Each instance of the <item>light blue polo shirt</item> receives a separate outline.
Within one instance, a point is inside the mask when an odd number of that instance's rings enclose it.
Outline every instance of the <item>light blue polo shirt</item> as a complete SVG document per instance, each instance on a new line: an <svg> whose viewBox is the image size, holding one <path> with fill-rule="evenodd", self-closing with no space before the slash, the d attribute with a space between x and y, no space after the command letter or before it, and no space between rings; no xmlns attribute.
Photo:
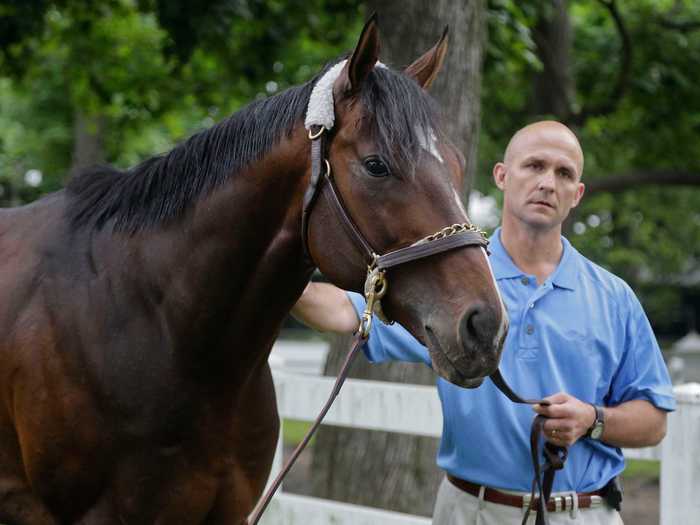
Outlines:
<svg viewBox="0 0 700 525"><path fill-rule="evenodd" d="M615 405L634 399L647 400L660 409L670 411L676 408L670 379L657 342L639 301L626 283L582 256L562 236L563 252L559 265L544 283L538 286L534 276L525 274L517 268L500 242L500 228L490 239L490 261L509 315L510 325L500 365L504 378L518 394L526 398L541 398L563 391L585 401L601 405ZM488 379L478 389L462 389L438 377L437 384L444 415L443 431L437 462L441 468L457 477L488 486L510 490L529 492L533 476L530 454L529 433L534 414L531 407L512 403ZM554 490L585 492L599 489L624 469L624 459L620 449L584 438L572 445L564 470L556 473ZM389 326L374 321L369 340L364 349L369 361L399 360L431 363L427 350L398 324ZM357 312L364 310L364 300L360 294L348 293Z"/></svg>

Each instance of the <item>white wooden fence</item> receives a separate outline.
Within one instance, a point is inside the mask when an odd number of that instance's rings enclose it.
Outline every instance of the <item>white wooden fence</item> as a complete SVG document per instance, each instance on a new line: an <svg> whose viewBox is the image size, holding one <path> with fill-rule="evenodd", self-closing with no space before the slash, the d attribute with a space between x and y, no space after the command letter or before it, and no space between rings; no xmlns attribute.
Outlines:
<svg viewBox="0 0 700 525"><path fill-rule="evenodd" d="M700 384L693 383L675 387L679 410L670 415L667 437L659 448L625 450L625 457L661 461L660 525L700 525ZM324 423L340 426L397 432L426 436L439 437L442 429L442 413L435 387L356 380L348 380ZM399 525L429 525L431 519L285 493L282 486L261 521L265 525ZM313 421L330 393L334 379L286 372L278 369L273 371L281 418L309 421ZM282 441L281 436L272 477L282 467Z"/></svg>

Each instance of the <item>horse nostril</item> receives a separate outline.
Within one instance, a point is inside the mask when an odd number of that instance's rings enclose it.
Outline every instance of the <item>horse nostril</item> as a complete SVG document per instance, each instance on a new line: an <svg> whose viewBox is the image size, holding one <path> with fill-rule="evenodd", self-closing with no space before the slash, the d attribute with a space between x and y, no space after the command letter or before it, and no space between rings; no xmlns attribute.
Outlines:
<svg viewBox="0 0 700 525"><path fill-rule="evenodd" d="M460 335L464 343L470 346L476 345L481 346L492 342L496 335L498 325L496 317L491 310L480 305L474 305L467 310L464 315L460 324Z"/></svg>

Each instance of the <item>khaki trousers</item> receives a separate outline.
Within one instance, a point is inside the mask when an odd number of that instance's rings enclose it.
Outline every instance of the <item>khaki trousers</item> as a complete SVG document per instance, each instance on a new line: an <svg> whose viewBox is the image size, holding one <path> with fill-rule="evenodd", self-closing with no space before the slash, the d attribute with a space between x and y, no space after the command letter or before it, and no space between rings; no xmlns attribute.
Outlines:
<svg viewBox="0 0 700 525"><path fill-rule="evenodd" d="M457 488L445 478L438 491L433 519L433 525L521 525L524 511L518 508L484 501ZM582 509L576 511L548 512L550 525L623 525L623 521L617 511L604 504L601 507ZM535 524L535 515L532 511L528 523Z"/></svg>

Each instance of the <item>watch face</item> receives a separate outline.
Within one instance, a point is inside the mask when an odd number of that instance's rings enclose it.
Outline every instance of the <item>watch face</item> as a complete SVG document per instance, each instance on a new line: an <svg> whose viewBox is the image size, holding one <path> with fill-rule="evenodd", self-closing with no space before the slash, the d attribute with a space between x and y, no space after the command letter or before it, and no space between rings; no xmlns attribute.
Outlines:
<svg viewBox="0 0 700 525"><path fill-rule="evenodd" d="M591 432L590 436L594 439L600 439L603 433L603 426L602 424L597 422Z"/></svg>

